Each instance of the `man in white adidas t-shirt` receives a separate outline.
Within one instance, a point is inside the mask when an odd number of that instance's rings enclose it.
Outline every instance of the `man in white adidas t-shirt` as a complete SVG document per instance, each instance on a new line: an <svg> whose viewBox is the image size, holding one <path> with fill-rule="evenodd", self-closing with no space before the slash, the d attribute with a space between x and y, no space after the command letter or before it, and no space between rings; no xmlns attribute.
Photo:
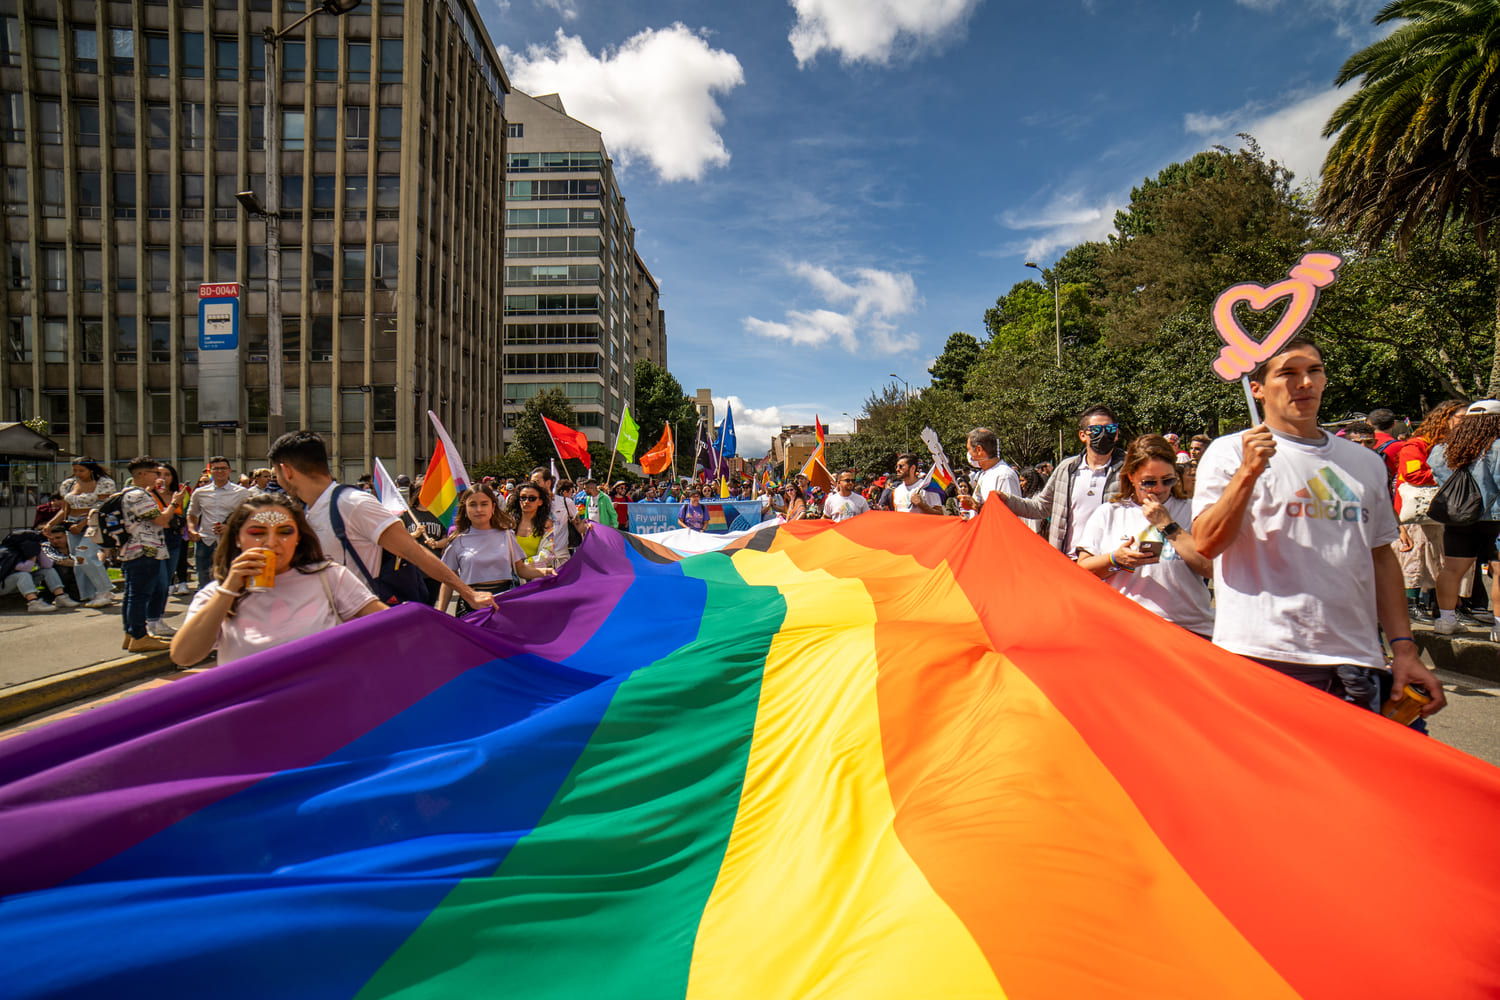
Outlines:
<svg viewBox="0 0 1500 1000"><path fill-rule="evenodd" d="M1386 469L1380 455L1320 430L1317 417L1327 378L1320 349L1299 336L1251 374L1252 389L1264 408L1264 423L1240 435L1226 435L1212 442L1200 461L1193 503L1193 537L1200 553L1214 560L1216 605L1214 643L1368 708L1380 708L1371 670L1386 666L1376 627L1383 628L1393 650L1394 691L1409 683L1421 685L1434 698L1422 714L1431 715L1446 704L1441 684L1422 663L1410 633L1402 574L1392 545L1399 533L1386 488Z"/></svg>
<svg viewBox="0 0 1500 1000"><path fill-rule="evenodd" d="M824 504L823 511L825 517L837 522L845 520L869 511L869 504L863 497L854 492L854 477L852 472L843 472L839 476L836 486L837 492L827 498Z"/></svg>

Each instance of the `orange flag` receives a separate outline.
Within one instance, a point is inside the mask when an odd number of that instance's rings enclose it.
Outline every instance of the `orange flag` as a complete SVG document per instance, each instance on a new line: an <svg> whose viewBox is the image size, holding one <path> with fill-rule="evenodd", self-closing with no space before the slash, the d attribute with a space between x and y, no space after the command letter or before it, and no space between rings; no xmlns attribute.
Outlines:
<svg viewBox="0 0 1500 1000"><path fill-rule="evenodd" d="M638 461L643 471L650 475L657 475L666 471L670 468L675 447L672 431L672 427L669 422L665 427L660 441L652 449L640 456Z"/></svg>
<svg viewBox="0 0 1500 1000"><path fill-rule="evenodd" d="M818 444L801 471L802 474L807 476L812 486L820 488L826 492L832 490L832 480L826 464L825 437L822 425L815 414L815 431Z"/></svg>

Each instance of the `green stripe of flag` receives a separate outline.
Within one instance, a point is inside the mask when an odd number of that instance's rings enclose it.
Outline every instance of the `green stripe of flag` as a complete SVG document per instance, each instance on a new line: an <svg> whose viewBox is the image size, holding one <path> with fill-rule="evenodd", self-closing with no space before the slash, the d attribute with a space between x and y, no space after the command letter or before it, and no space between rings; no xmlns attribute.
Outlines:
<svg viewBox="0 0 1500 1000"><path fill-rule="evenodd" d="M785 601L774 587L747 588L726 555L712 553L683 562L684 573L708 582L704 617L695 641L623 681L588 745L536 829L518 843L492 878L464 880L367 983L358 996L449 997L514 996L537 1000L588 997L684 997L697 929L723 860L735 818L755 723L765 656L785 617Z"/></svg>

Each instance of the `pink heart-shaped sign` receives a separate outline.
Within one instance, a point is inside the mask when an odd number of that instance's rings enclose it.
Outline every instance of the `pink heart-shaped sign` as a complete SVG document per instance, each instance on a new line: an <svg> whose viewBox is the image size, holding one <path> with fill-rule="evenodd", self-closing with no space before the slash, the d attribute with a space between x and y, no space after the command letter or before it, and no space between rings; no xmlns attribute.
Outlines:
<svg viewBox="0 0 1500 1000"><path fill-rule="evenodd" d="M1288 341L1304 328L1311 316L1321 290L1335 280L1335 271L1343 261L1338 255L1323 253L1305 254L1286 279L1267 287L1252 283L1235 285L1221 293L1215 301L1212 315L1216 330L1226 345L1212 365L1214 372L1225 381L1232 381L1250 372L1263 362L1276 355ZM1235 314L1235 308L1242 303L1261 313L1283 299L1287 301L1285 311L1265 339L1258 342L1246 332Z"/></svg>

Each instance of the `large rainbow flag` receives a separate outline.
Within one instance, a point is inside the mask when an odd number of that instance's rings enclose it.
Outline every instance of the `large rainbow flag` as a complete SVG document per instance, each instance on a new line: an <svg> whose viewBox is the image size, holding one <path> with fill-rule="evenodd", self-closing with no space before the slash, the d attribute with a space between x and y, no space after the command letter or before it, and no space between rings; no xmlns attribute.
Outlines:
<svg viewBox="0 0 1500 1000"><path fill-rule="evenodd" d="M463 623L411 605L0 742L0 947L6 997L1047 998L1495 998L1500 992L1500 770L1219 650L1145 612L1079 571L1002 510L971 521L872 513L840 523L799 523L736 537L724 550L689 556L598 526L556 579L525 585Z"/></svg>
<svg viewBox="0 0 1500 1000"><path fill-rule="evenodd" d="M428 414L437 438L419 495L420 503L446 527L451 527L456 514L458 497L468 488L470 480L459 453L436 414L429 410Z"/></svg>

